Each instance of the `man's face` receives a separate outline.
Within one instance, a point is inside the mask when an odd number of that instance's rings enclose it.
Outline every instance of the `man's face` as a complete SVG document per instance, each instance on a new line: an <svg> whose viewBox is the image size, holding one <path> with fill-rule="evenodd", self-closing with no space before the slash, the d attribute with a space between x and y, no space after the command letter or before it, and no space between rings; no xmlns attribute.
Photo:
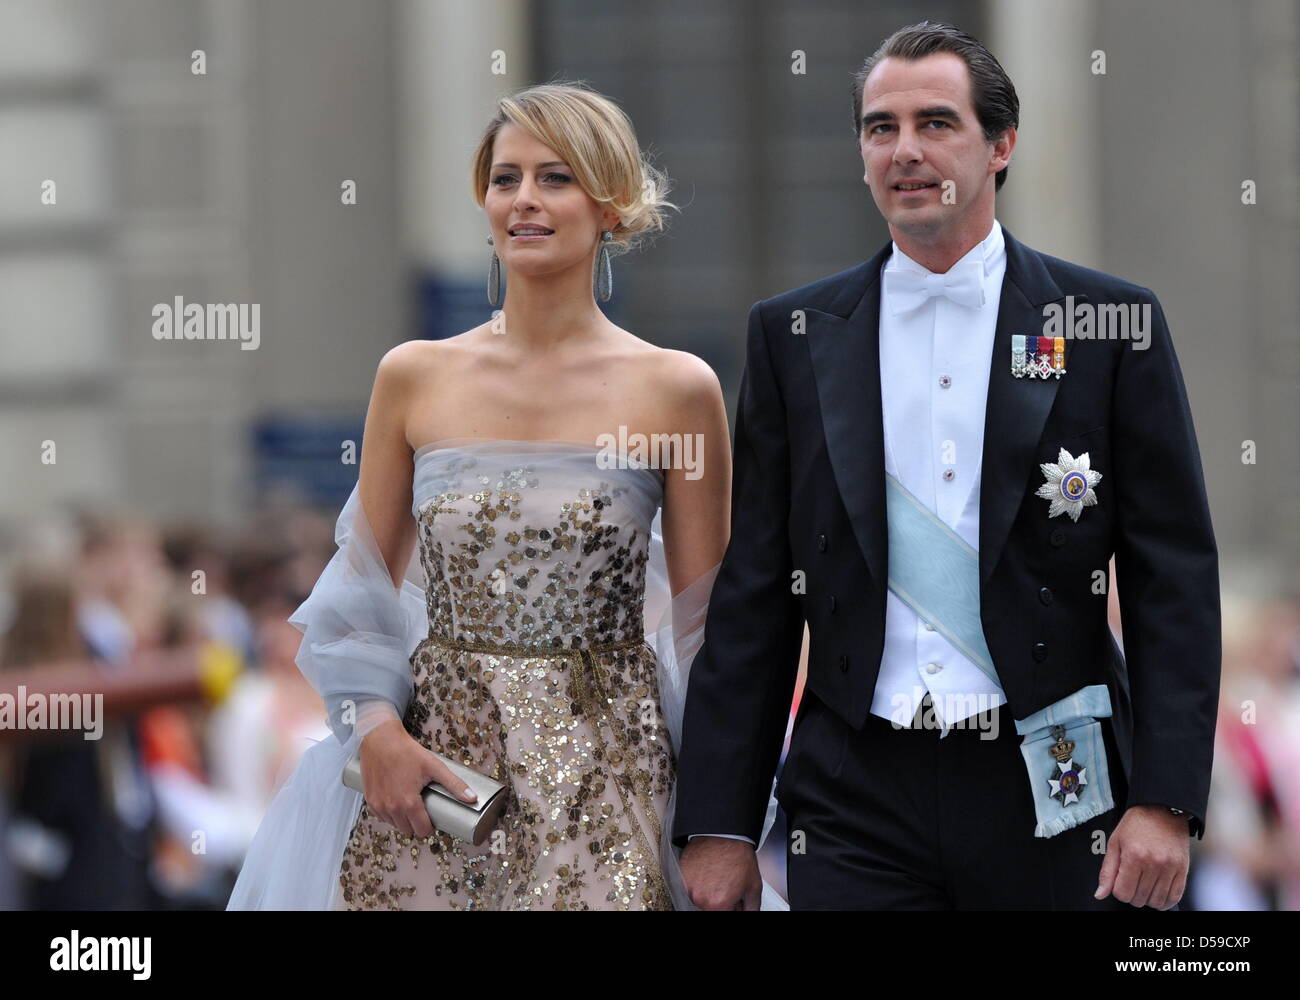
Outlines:
<svg viewBox="0 0 1300 1000"><path fill-rule="evenodd" d="M944 52L911 61L888 56L878 64L865 81L860 146L866 180L878 209L893 229L925 240L960 229L964 220L992 205L995 175L1009 160L1010 146L1005 139L995 144L986 141L974 110L967 66L958 55ZM926 185L913 191L900 188L914 184Z"/></svg>

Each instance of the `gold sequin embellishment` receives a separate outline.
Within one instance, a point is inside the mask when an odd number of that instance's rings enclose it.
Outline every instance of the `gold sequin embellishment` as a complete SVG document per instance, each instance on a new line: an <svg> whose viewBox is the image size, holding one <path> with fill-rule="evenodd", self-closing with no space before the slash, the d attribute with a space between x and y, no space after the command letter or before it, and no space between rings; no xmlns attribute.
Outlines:
<svg viewBox="0 0 1300 1000"><path fill-rule="evenodd" d="M415 690L403 721L408 732L424 746L506 784L509 798L497 826L478 848L437 830L428 838L406 836L374 817L364 801L343 854L338 907L349 909L672 909L659 861L660 825L675 774L675 762L660 708L655 651L644 640L643 606L649 531L619 499L624 489L601 482L568 494L541 488L531 466L477 478L477 491L439 493L419 505L417 539L426 576L430 634L411 654Z"/></svg>

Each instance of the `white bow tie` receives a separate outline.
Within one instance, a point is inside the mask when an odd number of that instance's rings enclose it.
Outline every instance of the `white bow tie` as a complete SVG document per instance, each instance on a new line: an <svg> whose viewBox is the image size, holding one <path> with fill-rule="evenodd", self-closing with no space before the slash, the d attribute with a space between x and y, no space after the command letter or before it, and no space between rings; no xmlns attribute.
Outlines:
<svg viewBox="0 0 1300 1000"><path fill-rule="evenodd" d="M959 264L942 274L924 273L899 269L885 270L884 285L892 313L897 314L918 308L933 296L943 296L960 305L977 308L984 304L984 268L982 260L973 258Z"/></svg>

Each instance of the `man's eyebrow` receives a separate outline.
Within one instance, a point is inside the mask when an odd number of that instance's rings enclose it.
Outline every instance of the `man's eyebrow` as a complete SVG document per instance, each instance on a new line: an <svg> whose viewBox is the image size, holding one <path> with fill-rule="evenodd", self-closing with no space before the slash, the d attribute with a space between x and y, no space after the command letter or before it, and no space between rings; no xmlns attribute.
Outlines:
<svg viewBox="0 0 1300 1000"><path fill-rule="evenodd" d="M920 109L915 113L914 117L918 119L927 118L941 118L956 121L960 121L960 114L956 109L949 106L938 105Z"/></svg>
<svg viewBox="0 0 1300 1000"><path fill-rule="evenodd" d="M567 165L562 161L548 161L537 165L537 169L541 169L549 167L558 166L563 167ZM493 169L500 168L513 168L518 169L519 165L515 163L506 163L502 162L493 164Z"/></svg>
<svg viewBox="0 0 1300 1000"><path fill-rule="evenodd" d="M918 109L913 116L916 120L937 118L955 121L960 121L961 117L957 110L949 106L938 105ZM862 124L865 129L879 122L896 121L896 116L890 111L873 111L863 115Z"/></svg>

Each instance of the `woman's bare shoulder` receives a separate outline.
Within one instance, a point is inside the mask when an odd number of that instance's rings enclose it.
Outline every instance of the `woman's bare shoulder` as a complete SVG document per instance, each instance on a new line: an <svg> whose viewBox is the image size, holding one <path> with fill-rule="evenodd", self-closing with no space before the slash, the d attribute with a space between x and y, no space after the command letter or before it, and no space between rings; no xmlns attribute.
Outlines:
<svg viewBox="0 0 1300 1000"><path fill-rule="evenodd" d="M629 335L628 361L634 374L635 394L645 408L646 422L657 429L668 431L694 430L709 433L720 433L725 429L726 407L719 379L710 365L698 356L686 351L663 348Z"/></svg>
<svg viewBox="0 0 1300 1000"><path fill-rule="evenodd" d="M722 397L721 385L716 373L708 363L696 355L686 351L655 347L646 355L647 373L661 395L678 403L709 403Z"/></svg>
<svg viewBox="0 0 1300 1000"><path fill-rule="evenodd" d="M400 379L426 377L436 373L439 369L462 361L470 356L479 335L488 323L448 338L435 340L421 339L406 341L391 348L381 359L379 365L380 372L389 374L391 378Z"/></svg>

